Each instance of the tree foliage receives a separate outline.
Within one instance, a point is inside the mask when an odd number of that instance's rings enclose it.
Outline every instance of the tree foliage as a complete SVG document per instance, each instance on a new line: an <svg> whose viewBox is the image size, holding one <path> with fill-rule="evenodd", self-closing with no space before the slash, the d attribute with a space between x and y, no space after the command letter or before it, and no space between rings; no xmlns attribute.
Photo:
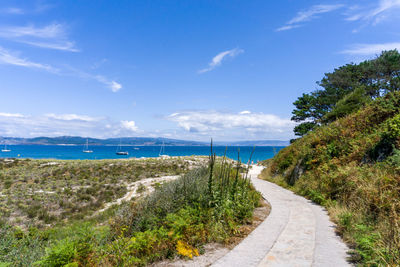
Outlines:
<svg viewBox="0 0 400 267"><path fill-rule="evenodd" d="M400 54L397 50L383 51L381 55L374 59L365 61L358 64L347 64L336 69L331 73L326 73L322 80L318 82L319 89L307 94L305 93L293 103L295 107L292 113L292 120L298 122L302 122L294 128L295 135L302 136L319 125L328 123L345 116L359 109L371 100L382 96L400 89Z"/></svg>

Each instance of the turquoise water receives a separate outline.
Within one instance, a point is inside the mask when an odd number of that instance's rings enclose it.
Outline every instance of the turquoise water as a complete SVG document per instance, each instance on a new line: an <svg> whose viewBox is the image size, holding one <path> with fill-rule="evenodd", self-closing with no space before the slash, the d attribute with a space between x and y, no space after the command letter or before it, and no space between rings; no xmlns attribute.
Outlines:
<svg viewBox="0 0 400 267"><path fill-rule="evenodd" d="M0 158L10 157L19 158L48 159L47 158L68 160L79 159L108 159L129 158L134 157L138 158L145 157L158 157L160 146L140 146L135 147L131 146L124 146L122 150L130 152L128 156L116 156L117 146L93 146L89 147L94 153L82 153L83 146L34 145L11 145L7 147L12 151L10 152L0 152ZM172 156L210 155L210 146L165 146L165 154ZM283 147L271 147L261 146L256 148L252 158L254 162L270 158ZM240 148L240 157L242 162L247 162L254 147L242 146L239 147L231 146L227 150L227 156L233 159L237 159L238 155L238 151ZM225 147L223 146L214 146L213 148L215 153L219 156L224 155Z"/></svg>

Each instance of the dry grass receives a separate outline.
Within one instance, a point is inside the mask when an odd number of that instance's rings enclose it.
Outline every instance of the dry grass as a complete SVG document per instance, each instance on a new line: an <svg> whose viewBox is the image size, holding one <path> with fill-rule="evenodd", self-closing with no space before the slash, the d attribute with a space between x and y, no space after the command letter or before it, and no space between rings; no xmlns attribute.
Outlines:
<svg viewBox="0 0 400 267"><path fill-rule="evenodd" d="M178 175L186 172L193 167L203 164L206 159L187 157L173 158L161 160L156 159L130 160L41 160L19 159L0 159L0 217L9 223L25 228L31 225L41 227L71 220L79 220L91 215L102 208L106 204L122 197L127 193L127 187L131 184L145 178L169 175Z"/></svg>
<svg viewBox="0 0 400 267"><path fill-rule="evenodd" d="M400 150L400 116L400 93L394 93L377 100L359 112L352 114L329 125L318 128L279 152L275 158L265 163L268 167L262 173L263 178L284 186L296 192L309 198L319 204L326 206L332 218L338 225L339 232L354 250L353 257L354 261L367 266L388 265L394 265L400 261Z"/></svg>

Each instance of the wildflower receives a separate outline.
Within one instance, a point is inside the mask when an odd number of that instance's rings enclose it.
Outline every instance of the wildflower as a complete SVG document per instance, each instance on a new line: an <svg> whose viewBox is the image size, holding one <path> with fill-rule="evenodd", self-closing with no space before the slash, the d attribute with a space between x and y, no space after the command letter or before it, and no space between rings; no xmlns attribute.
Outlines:
<svg viewBox="0 0 400 267"><path fill-rule="evenodd" d="M192 247L183 241L180 240L177 242L176 249L179 255L181 255L187 257L191 259L194 257L192 256L199 256L199 253L197 249Z"/></svg>

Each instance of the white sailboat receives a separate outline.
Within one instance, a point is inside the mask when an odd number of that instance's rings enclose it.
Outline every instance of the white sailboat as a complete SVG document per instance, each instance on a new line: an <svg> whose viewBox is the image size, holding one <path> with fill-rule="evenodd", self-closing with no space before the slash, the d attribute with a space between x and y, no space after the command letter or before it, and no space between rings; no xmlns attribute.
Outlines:
<svg viewBox="0 0 400 267"><path fill-rule="evenodd" d="M121 144L121 140L120 138L120 142L118 147L117 150L116 154L119 155L129 155L128 151L123 151L122 148Z"/></svg>
<svg viewBox="0 0 400 267"><path fill-rule="evenodd" d="M7 144L5 144L4 149L1 150L1 152L11 152L11 150L9 149L7 149Z"/></svg>
<svg viewBox="0 0 400 267"><path fill-rule="evenodd" d="M163 140L163 143L160 149L159 156L159 157L163 158L167 158L170 156L166 154L165 153L165 145Z"/></svg>
<svg viewBox="0 0 400 267"><path fill-rule="evenodd" d="M85 147L84 145L83 153L93 153L93 151L89 149L88 142L88 138L86 141Z"/></svg>

